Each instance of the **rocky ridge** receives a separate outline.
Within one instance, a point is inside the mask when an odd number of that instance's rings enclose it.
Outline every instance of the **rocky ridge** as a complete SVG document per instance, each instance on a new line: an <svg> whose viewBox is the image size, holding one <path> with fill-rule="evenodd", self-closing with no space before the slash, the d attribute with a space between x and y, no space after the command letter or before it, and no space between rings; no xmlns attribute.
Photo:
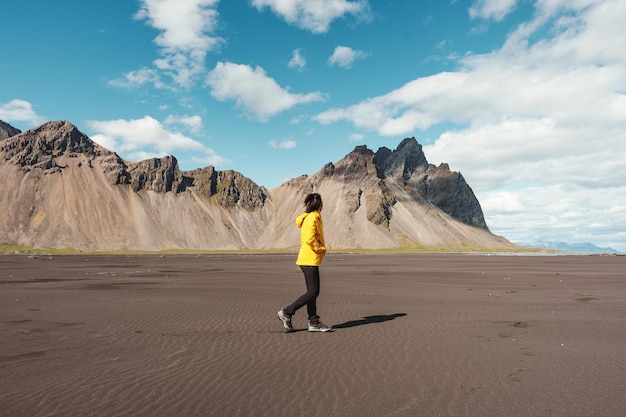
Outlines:
<svg viewBox="0 0 626 417"><path fill-rule="evenodd" d="M130 185L133 191L151 190L160 193L172 192L180 193L192 186L210 196L217 194L222 206L231 207L254 208L262 204L266 196L264 188L256 186L252 181L233 171L218 172L212 166L188 172L181 171L175 156L166 156L162 158L153 158L138 162L126 162L116 154L104 148L93 141L68 121L53 121L23 133L11 140L0 145L0 149L4 154L5 161L17 165L25 172L38 168L45 174L59 173L68 167L68 163L60 161L65 158L77 159L76 167L82 167L84 162L88 168L93 168L96 164L102 169L110 185Z"/></svg>
<svg viewBox="0 0 626 417"><path fill-rule="evenodd" d="M512 248L510 242L489 232L479 202L460 173L452 172L445 163L437 167L428 163L418 142L413 138L404 139L395 150L380 148L376 153L361 145L336 163L329 163L313 175L295 178L272 190L267 190L235 171L218 171L212 166L181 172L175 157L169 156L137 162L129 162L94 142L68 121L53 121L22 133L3 123L0 127L5 136L0 143L0 174L5 180L5 191L0 197L0 209L9 214L0 223L0 242L47 248L70 247L81 250L116 250L290 248L298 246L298 231L292 220L302 211L302 199L309 191L321 192L325 199L324 222L331 227L327 237L330 248L377 248L407 246L433 246L452 249L475 248Z"/></svg>
<svg viewBox="0 0 626 417"><path fill-rule="evenodd" d="M393 181L416 200L429 203L439 208L452 217L466 224L488 229L479 203L471 188L460 173L451 171L446 163L436 166L428 163L420 145L415 138L403 139L395 151L382 146L375 154L365 146L359 146L336 164L329 163L322 170L322 175L329 177L336 175L346 182L368 183L379 190L376 197L370 197L368 219L374 223L388 226L392 216L392 208L396 200L385 181ZM358 189L345 196L351 203L351 210L356 211L360 206L360 201L363 191Z"/></svg>
<svg viewBox="0 0 626 417"><path fill-rule="evenodd" d="M0 140L5 139L18 134L22 132L21 131L6 123L1 120L0 121Z"/></svg>

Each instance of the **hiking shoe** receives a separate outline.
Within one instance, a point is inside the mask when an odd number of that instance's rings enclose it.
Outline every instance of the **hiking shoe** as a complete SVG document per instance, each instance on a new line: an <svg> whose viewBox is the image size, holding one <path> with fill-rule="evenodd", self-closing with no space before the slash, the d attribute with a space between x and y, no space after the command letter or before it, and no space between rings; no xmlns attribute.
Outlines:
<svg viewBox="0 0 626 417"><path fill-rule="evenodd" d="M290 332L294 330L291 320L291 316L287 315L282 308L281 310L279 310L277 314L278 318L282 321L283 325L287 332Z"/></svg>
<svg viewBox="0 0 626 417"><path fill-rule="evenodd" d="M324 324L320 322L316 323L309 323L308 331L311 332L327 332L331 330L332 330L332 326L329 326Z"/></svg>

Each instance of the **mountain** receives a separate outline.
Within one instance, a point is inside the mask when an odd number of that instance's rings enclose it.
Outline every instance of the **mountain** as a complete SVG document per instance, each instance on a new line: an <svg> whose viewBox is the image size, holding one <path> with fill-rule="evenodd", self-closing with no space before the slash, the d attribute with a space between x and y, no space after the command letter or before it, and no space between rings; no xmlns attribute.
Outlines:
<svg viewBox="0 0 626 417"><path fill-rule="evenodd" d="M42 248L71 248L87 251L113 250L216 249L296 249L299 243L299 231L294 224L295 217L302 212L302 201L308 192L320 192L324 200L323 218L328 246L332 249L367 248L432 247L450 250L511 250L519 247L488 231L479 202L460 173L452 172L445 163L437 167L428 163L418 142L414 138L404 139L395 150L380 148L376 153L361 145L336 163L328 163L313 175L294 178L270 191L235 171L219 171L210 166L190 171L180 171L175 157L154 158L138 162L129 162L94 142L68 121L54 121L21 133L5 127L6 137L0 141L0 175L3 180L0 208L5 215L0 220L0 242Z"/></svg>
<svg viewBox="0 0 626 417"><path fill-rule="evenodd" d="M21 131L4 122L0 119L0 140L19 134Z"/></svg>
<svg viewBox="0 0 626 417"><path fill-rule="evenodd" d="M589 242L577 243L553 242L538 241L536 242L522 245L531 248L545 249L576 253L619 253L616 249L609 247L604 248L596 246L595 244Z"/></svg>

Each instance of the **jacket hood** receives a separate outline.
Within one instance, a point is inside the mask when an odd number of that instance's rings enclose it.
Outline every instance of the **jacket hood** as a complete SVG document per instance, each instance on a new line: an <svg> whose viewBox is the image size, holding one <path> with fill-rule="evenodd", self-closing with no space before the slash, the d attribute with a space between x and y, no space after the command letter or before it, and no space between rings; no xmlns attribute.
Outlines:
<svg viewBox="0 0 626 417"><path fill-rule="evenodd" d="M320 215L318 211L313 211L309 213L304 213L298 216L295 221L296 225L298 228L302 228L304 221L308 215L320 216L318 215Z"/></svg>
<svg viewBox="0 0 626 417"><path fill-rule="evenodd" d="M300 228L301 228L305 219L309 213L303 213L296 218L295 222L297 227Z"/></svg>

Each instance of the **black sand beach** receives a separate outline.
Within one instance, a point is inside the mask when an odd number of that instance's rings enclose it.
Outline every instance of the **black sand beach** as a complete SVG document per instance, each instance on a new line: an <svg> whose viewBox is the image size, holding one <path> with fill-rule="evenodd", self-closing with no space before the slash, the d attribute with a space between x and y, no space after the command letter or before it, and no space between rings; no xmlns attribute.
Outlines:
<svg viewBox="0 0 626 417"><path fill-rule="evenodd" d="M507 416L618 417L626 414L626 256L495 256L452 254L329 254L321 268L322 290L317 306L324 322L335 327L331 333L307 333L304 309L293 318L298 332L284 333L275 312L304 291L304 282L293 255L160 255L0 256L0 417L64 416L318 416L323 417L382 416Z"/></svg>

